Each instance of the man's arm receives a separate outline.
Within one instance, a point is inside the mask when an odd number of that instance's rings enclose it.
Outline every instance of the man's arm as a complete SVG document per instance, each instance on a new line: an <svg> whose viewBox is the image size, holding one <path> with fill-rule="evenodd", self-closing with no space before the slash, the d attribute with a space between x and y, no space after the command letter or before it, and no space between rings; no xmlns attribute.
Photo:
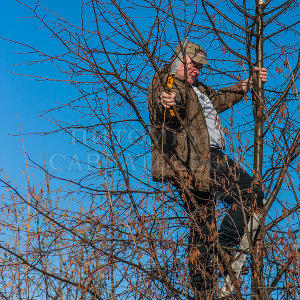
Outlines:
<svg viewBox="0 0 300 300"><path fill-rule="evenodd" d="M208 87L206 87L206 92L210 98L214 105L214 106L218 113L220 113L230 108L241 100L246 93L252 88L252 84L254 76L259 76L264 84L267 80L267 69L263 67L260 71L258 67L255 67L253 75L245 80L242 81L238 84L215 91Z"/></svg>
<svg viewBox="0 0 300 300"><path fill-rule="evenodd" d="M156 74L150 86L149 91L149 108L150 116L152 123L158 125L163 123L170 127L177 127L178 123L177 119L170 114L170 108L175 107L179 113L185 107L186 101L186 94L182 88L182 84L176 77L174 80L172 92L171 94L168 93L166 84L168 75L166 72L161 74Z"/></svg>
<svg viewBox="0 0 300 300"><path fill-rule="evenodd" d="M219 90L214 90L209 87L206 87L205 91L212 102L217 112L220 113L230 108L241 100L245 94L241 83L228 87L223 88Z"/></svg>

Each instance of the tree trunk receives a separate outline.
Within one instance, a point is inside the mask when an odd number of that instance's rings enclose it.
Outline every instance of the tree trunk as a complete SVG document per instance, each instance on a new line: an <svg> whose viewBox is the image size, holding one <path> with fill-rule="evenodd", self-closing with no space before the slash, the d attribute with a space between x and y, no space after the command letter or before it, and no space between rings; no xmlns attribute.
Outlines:
<svg viewBox="0 0 300 300"><path fill-rule="evenodd" d="M254 152L254 164L253 168L254 178L253 184L261 185L262 181L262 172L263 150L263 132L265 103L264 98L263 82L259 76L255 76L254 80L253 99L253 104L255 123ZM262 299L262 286L263 282L260 278L262 275L263 270L262 257L262 241L256 240L253 248L254 252L252 256L252 270L251 299L253 300ZM263 66L263 36L264 24L263 20L264 6L264 0L257 0L256 21L257 34L256 39L256 65L260 70Z"/></svg>

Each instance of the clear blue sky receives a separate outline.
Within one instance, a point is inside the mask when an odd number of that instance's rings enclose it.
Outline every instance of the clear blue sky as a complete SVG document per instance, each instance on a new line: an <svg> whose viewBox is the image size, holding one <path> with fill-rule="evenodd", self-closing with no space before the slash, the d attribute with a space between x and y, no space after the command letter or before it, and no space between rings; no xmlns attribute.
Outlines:
<svg viewBox="0 0 300 300"><path fill-rule="evenodd" d="M0 80L1 102L0 118L1 122L0 139L1 139L0 156L0 166L14 179L20 178L22 169L24 171L24 159L21 138L10 135L20 133L19 124L19 117L23 133L36 132L44 131L48 129L55 129L48 122L38 117L39 113L70 97L73 91L70 87L64 84L49 82L41 82L29 77L14 74L11 72L30 74L33 69L45 74L42 66L15 66L13 65L29 59L24 55L18 55L13 52L23 52L25 49L18 46L5 40L0 39ZM42 30L39 23L25 18L32 14L24 7L15 1L6 1L2 3L0 13L0 34L2 37L21 42L36 44L44 50L54 45L52 41L48 38L49 34ZM69 139L62 135L54 135L43 137L36 135L24 136L26 150L33 159L43 163L44 158L54 153L63 152L66 147L66 143L70 143ZM42 1L46 7L74 20L78 19L80 15L80 1L65 0L65 1L52 0ZM48 72L52 69L46 68Z"/></svg>

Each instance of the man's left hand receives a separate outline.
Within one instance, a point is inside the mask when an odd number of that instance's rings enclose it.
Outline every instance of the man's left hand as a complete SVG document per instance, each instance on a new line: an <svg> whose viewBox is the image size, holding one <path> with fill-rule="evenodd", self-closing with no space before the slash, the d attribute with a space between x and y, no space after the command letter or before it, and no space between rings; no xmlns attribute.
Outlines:
<svg viewBox="0 0 300 300"><path fill-rule="evenodd" d="M263 83L267 82L267 70L266 68L262 68L261 70L257 67L255 67L254 70L254 75L253 73L252 78L253 76L257 76L257 72L258 74L258 75L261 79Z"/></svg>
<svg viewBox="0 0 300 300"><path fill-rule="evenodd" d="M242 81L242 88L244 92L245 93L246 93L250 90L252 86L253 78L255 76L259 76L261 79L263 83L267 82L267 78L268 74L267 75L267 70L266 68L262 68L261 70L257 67L254 68L254 73L251 77L246 79L247 80Z"/></svg>

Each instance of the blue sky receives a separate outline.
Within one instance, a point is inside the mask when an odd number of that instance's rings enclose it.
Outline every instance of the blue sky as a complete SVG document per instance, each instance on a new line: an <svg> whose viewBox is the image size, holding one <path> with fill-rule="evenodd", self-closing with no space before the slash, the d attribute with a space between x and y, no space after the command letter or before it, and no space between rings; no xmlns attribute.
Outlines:
<svg viewBox="0 0 300 300"><path fill-rule="evenodd" d="M19 117L23 133L38 132L56 129L54 125L38 116L41 112L73 98L78 94L72 87L62 83L39 81L30 77L17 75L12 72L29 74L33 72L51 77L56 72L48 65L30 66L12 66L16 64L28 60L28 56L17 55L13 52L21 52L25 49L0 38L0 77L1 105L0 116L1 124L0 137L1 141L0 156L0 165L15 182L25 183L24 177L21 173L25 166L21 137L11 135L20 133L19 124ZM5 38L16 40L20 42L38 44L41 49L50 50L57 45L38 23L23 17L28 17L30 12L15 1L6 1L1 5L0 18L0 35ZM78 149L72 142L71 137L61 134L42 136L37 134L24 136L25 148L31 158L39 163L43 163L45 157L48 164L51 156L58 169L63 168L68 176L72 174L67 169L71 171L77 168L76 164L70 166L69 156L76 154ZM80 22L80 1L70 0L43 0L42 3L47 7L57 12L73 22ZM279 75L274 72L275 65L270 68L269 85L273 84ZM245 110L235 110L235 117L241 124L245 116ZM60 116L67 119L77 118L69 112L65 112ZM217 58L224 54L214 52L214 48L210 46L209 53ZM247 113L252 114L248 101ZM83 158L87 157L85 153L78 152Z"/></svg>
<svg viewBox="0 0 300 300"><path fill-rule="evenodd" d="M24 168L24 158L21 137L10 136L19 133L21 124L23 133L38 132L53 128L48 122L38 117L39 113L52 107L72 94L72 89L64 84L51 82L39 81L27 76L17 75L11 72L30 74L32 70L39 71L42 75L46 72L51 72L51 68L42 70L43 66L14 66L14 65L27 60L26 55L18 55L14 52L23 52L24 49L13 43L0 39L0 74L1 108L0 112L1 126L0 136L1 140L0 157L0 165L7 173L15 179L21 177L21 172ZM48 49L54 45L52 42L41 28L39 23L28 19L30 12L24 7L15 1L5 1L0 12L0 35L5 38L25 43L28 42L39 45L42 49ZM47 155L65 147L66 139L63 135L52 135L44 137L37 135L29 135L24 137L25 146L26 150L34 160L42 162ZM78 16L80 11L80 2L68 0L66 1L49 0L43 2L47 7L75 20Z"/></svg>

